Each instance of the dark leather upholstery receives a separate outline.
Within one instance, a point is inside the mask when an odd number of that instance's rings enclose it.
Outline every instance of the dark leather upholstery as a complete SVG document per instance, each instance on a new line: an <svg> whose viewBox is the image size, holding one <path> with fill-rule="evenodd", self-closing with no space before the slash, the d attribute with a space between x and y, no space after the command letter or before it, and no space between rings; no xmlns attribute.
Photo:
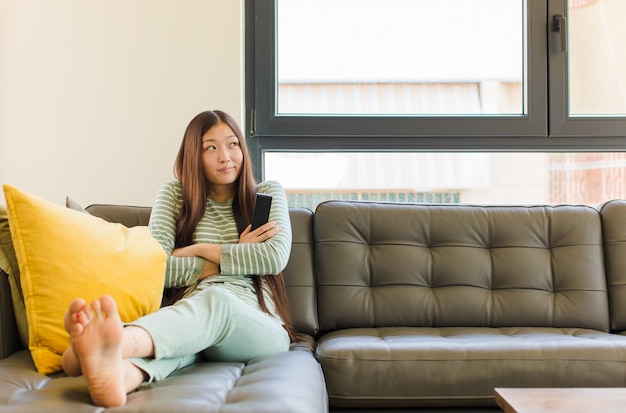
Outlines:
<svg viewBox="0 0 626 413"><path fill-rule="evenodd" d="M0 270L0 356L0 360L8 356L21 349L21 345L17 331L17 327L13 309L9 283L7 274Z"/></svg>
<svg viewBox="0 0 626 413"><path fill-rule="evenodd" d="M322 371L313 354L314 342L310 335L304 342L292 344L292 351L253 360L248 363L201 363L177 372L165 380L150 385L130 394L126 407L114 409L120 412L170 413L178 411L199 412L285 412L324 412L328 410L328 400ZM99 412L106 410L91 404L83 378L69 378L60 373L48 377L36 373L29 351L21 348L16 329L7 275L0 271L0 326L2 333L0 340L0 376L0 412ZM290 211L294 234L293 243L294 252L284 273L290 301L293 307L292 316L299 333L314 334L318 331L312 260L313 252L312 212L304 209L295 209ZM118 222L130 227L148 224L151 208L109 205L93 205L86 208L87 212L111 222Z"/></svg>
<svg viewBox="0 0 626 413"><path fill-rule="evenodd" d="M626 200L613 200L600 205L599 209L601 213L602 221L606 273L609 292L609 302L611 311L610 326L613 331L621 331L626 330Z"/></svg>
<svg viewBox="0 0 626 413"><path fill-rule="evenodd" d="M125 206L119 205L94 204L84 208L90 214L102 218L107 221L110 222L120 223L128 227L141 226L146 226L148 225L152 207L147 207Z"/></svg>
<svg viewBox="0 0 626 413"><path fill-rule="evenodd" d="M314 238L313 233L313 212L304 208L290 208L290 215L293 235L292 252L287 266L283 273L290 302L298 305L292 305L291 312L292 320L297 331L311 335L317 334L318 329L317 314L316 291L313 267ZM116 206L101 204L93 204L84 209L91 214L102 218L110 222L117 222L129 227L148 225L151 207Z"/></svg>
<svg viewBox="0 0 626 413"><path fill-rule="evenodd" d="M289 262L283 272L290 304L292 320L297 331L313 336L317 335L319 329L318 322L316 289L313 262L314 256L313 214L309 209L300 208L298 209L290 209L290 215L293 231L292 248Z"/></svg>
<svg viewBox="0 0 626 413"><path fill-rule="evenodd" d="M603 267L602 238L599 213L590 207L494 207L387 204L344 202L330 202L317 207L315 225L320 324L322 331L350 327L390 327L411 326L428 327L473 326L497 327L514 326L591 328L608 331L608 301Z"/></svg>
<svg viewBox="0 0 626 413"><path fill-rule="evenodd" d="M320 330L327 333L318 337L317 356L324 370L331 405L341 406L382 407L490 404L494 387L527 387L626 386L626 337L609 333L609 304L605 277L601 217L596 209L583 206L518 206L418 205L332 201L318 206L315 216L316 251L315 256ZM623 248L626 210L605 218L605 225L620 233L612 238L613 248ZM616 267L624 262L623 254L609 259ZM623 285L623 271L614 277L614 285Z"/></svg>
<svg viewBox="0 0 626 413"><path fill-rule="evenodd" d="M294 237L290 261L284 272L295 326L310 337L286 354L255 360L246 366L236 363L202 363L129 395L129 405L119 411L155 412L166 411L326 411L329 405L356 408L423 406L458 406L493 405L494 387L626 387L626 302L626 201L609 201L598 209L582 206L512 206L418 205L347 201L331 201L319 205L315 213L301 209L290 210ZM19 349L6 275L0 272L0 357L0 411L102 411L90 404L82 379L44 377L35 372L28 351ZM100 205L87 208L90 213L130 225L146 225L150 209Z"/></svg>

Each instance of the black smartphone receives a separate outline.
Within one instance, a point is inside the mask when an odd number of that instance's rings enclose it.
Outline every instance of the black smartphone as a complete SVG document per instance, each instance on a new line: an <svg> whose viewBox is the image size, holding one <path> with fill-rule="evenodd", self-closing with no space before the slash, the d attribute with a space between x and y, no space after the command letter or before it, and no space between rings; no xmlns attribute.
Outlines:
<svg viewBox="0 0 626 413"><path fill-rule="evenodd" d="M262 225L268 222L272 200L272 196L267 194L257 193L256 198L254 209L253 211L252 226L251 230L255 230Z"/></svg>

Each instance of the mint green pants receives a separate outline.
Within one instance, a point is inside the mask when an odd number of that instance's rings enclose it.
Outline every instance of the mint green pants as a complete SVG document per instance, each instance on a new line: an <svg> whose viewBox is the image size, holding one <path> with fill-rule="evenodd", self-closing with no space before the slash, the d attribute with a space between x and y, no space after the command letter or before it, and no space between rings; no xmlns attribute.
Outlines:
<svg viewBox="0 0 626 413"><path fill-rule="evenodd" d="M289 350L290 340L280 321L237 297L234 293L218 286L212 286L178 301L174 305L162 308L127 325L143 327L153 339L155 350L155 358L134 358L128 360L148 374L148 382L162 380L175 371L194 363L203 356L212 361L222 361L245 362L260 356Z"/></svg>

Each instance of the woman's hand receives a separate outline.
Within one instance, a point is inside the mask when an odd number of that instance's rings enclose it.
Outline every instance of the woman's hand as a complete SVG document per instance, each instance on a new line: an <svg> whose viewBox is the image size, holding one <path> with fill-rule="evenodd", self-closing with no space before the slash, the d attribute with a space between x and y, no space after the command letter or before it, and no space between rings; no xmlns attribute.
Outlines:
<svg viewBox="0 0 626 413"><path fill-rule="evenodd" d="M171 254L172 256L177 257L193 257L198 255L196 251L196 245L198 244L193 244L188 246L174 249Z"/></svg>
<svg viewBox="0 0 626 413"><path fill-rule="evenodd" d="M281 227L277 225L275 221L271 221L261 226L255 230L251 232L251 225L248 225L245 230L241 234L239 240L239 244L248 243L259 243L264 242L280 232Z"/></svg>
<svg viewBox="0 0 626 413"><path fill-rule="evenodd" d="M219 244L197 243L199 244L192 244L188 246L177 248L172 251L171 255L175 257L200 257L213 262L219 265L220 259L220 255L221 245Z"/></svg>
<svg viewBox="0 0 626 413"><path fill-rule="evenodd" d="M206 260L203 272L199 275L198 279L201 280L210 276L216 275L220 273L219 268L219 264L215 261L219 261L219 245L205 244L201 243L199 244L193 244L185 247L177 248L172 251L171 255L175 257L200 257Z"/></svg>
<svg viewBox="0 0 626 413"><path fill-rule="evenodd" d="M217 275L220 273L218 265L210 261L206 261L205 263L205 267L203 271L199 276L198 279L201 280L207 278L211 276Z"/></svg>

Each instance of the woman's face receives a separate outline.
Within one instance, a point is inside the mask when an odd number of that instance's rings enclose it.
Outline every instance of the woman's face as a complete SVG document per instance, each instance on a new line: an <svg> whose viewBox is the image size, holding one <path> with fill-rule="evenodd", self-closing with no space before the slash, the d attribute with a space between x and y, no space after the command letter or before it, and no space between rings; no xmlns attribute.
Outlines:
<svg viewBox="0 0 626 413"><path fill-rule="evenodd" d="M216 192L225 189L232 190L233 185L239 176L241 170L243 159L243 153L240 146L238 137L226 123L220 121L203 135L202 140L202 158L206 180L211 184L212 191Z"/></svg>

